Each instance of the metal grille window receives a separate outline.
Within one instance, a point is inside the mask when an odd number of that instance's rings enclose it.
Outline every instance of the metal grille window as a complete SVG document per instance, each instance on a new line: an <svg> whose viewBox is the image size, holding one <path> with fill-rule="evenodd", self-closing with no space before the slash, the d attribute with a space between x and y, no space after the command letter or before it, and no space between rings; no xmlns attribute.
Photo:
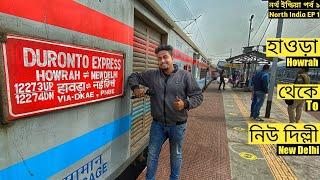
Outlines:
<svg viewBox="0 0 320 180"><path fill-rule="evenodd" d="M156 55L154 52L155 50L161 42L161 34L147 25L139 19L135 17L134 30L133 58L133 72L141 72L145 71L149 69L158 69L158 63ZM131 154L136 152L148 142L150 125L152 120L150 108L150 100L148 96L144 98L134 99L132 102L132 118L133 116L131 127Z"/></svg>

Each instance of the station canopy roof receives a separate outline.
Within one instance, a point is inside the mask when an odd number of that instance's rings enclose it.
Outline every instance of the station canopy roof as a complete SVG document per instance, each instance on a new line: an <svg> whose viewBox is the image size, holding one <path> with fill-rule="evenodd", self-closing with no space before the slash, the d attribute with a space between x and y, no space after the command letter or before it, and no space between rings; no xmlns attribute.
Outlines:
<svg viewBox="0 0 320 180"><path fill-rule="evenodd" d="M243 53L243 54L228 58L228 59L225 60L229 63L241 64L246 63L259 63L263 64L268 63L273 61L273 58L267 57L266 56L264 53L257 51L249 51L251 52ZM283 61L284 59L279 58L279 61Z"/></svg>

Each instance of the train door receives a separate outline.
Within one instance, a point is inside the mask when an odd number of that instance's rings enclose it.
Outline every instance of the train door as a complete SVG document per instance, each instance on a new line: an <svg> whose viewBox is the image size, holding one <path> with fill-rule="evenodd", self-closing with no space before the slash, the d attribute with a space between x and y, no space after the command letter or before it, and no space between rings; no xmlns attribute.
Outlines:
<svg viewBox="0 0 320 180"><path fill-rule="evenodd" d="M154 52L155 50L161 42L161 34L154 29L150 27L139 18L135 17L134 21L134 33L133 56L133 72L142 72L149 69L158 69L158 62L156 56ZM150 104L150 100L148 96L143 98L135 99L132 100L132 113L131 132L130 153L134 154L142 150L146 145L148 141L149 137L149 131L152 120L151 113Z"/></svg>

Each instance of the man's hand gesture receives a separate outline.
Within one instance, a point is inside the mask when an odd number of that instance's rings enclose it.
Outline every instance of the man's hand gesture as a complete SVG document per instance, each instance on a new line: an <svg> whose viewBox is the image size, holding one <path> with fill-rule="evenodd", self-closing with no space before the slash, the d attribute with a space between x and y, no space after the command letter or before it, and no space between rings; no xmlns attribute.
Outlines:
<svg viewBox="0 0 320 180"><path fill-rule="evenodd" d="M135 97L140 98L145 96L145 94L144 89L140 88L135 88L137 89L134 89L133 93Z"/></svg>
<svg viewBox="0 0 320 180"><path fill-rule="evenodd" d="M174 102L173 101L173 106L175 110L180 111L184 109L184 105L185 105L183 100L181 99L177 96L176 97L176 98Z"/></svg>

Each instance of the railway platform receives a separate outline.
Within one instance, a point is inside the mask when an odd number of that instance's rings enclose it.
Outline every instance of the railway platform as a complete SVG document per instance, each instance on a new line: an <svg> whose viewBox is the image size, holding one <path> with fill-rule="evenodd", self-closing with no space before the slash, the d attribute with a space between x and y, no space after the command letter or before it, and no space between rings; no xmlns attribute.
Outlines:
<svg viewBox="0 0 320 180"><path fill-rule="evenodd" d="M202 105L196 109L190 111L183 150L183 162L180 179L185 180L228 179L246 180L263 179L319 179L320 156L276 156L276 145L247 145L247 123L252 122L249 118L251 99L251 94L242 90L233 89L226 86L226 91L218 91L218 86L212 83L204 93L204 101ZM156 179L169 179L170 172L169 151L169 143L165 141L160 155ZM288 123L288 116L285 102L274 99L271 112L271 118L262 118L267 122L279 122ZM319 122L320 118L319 113L310 113L303 112L302 117L302 122ZM145 179L146 168L137 179L141 180ZM264 115L265 111L265 103L261 110L261 114Z"/></svg>

